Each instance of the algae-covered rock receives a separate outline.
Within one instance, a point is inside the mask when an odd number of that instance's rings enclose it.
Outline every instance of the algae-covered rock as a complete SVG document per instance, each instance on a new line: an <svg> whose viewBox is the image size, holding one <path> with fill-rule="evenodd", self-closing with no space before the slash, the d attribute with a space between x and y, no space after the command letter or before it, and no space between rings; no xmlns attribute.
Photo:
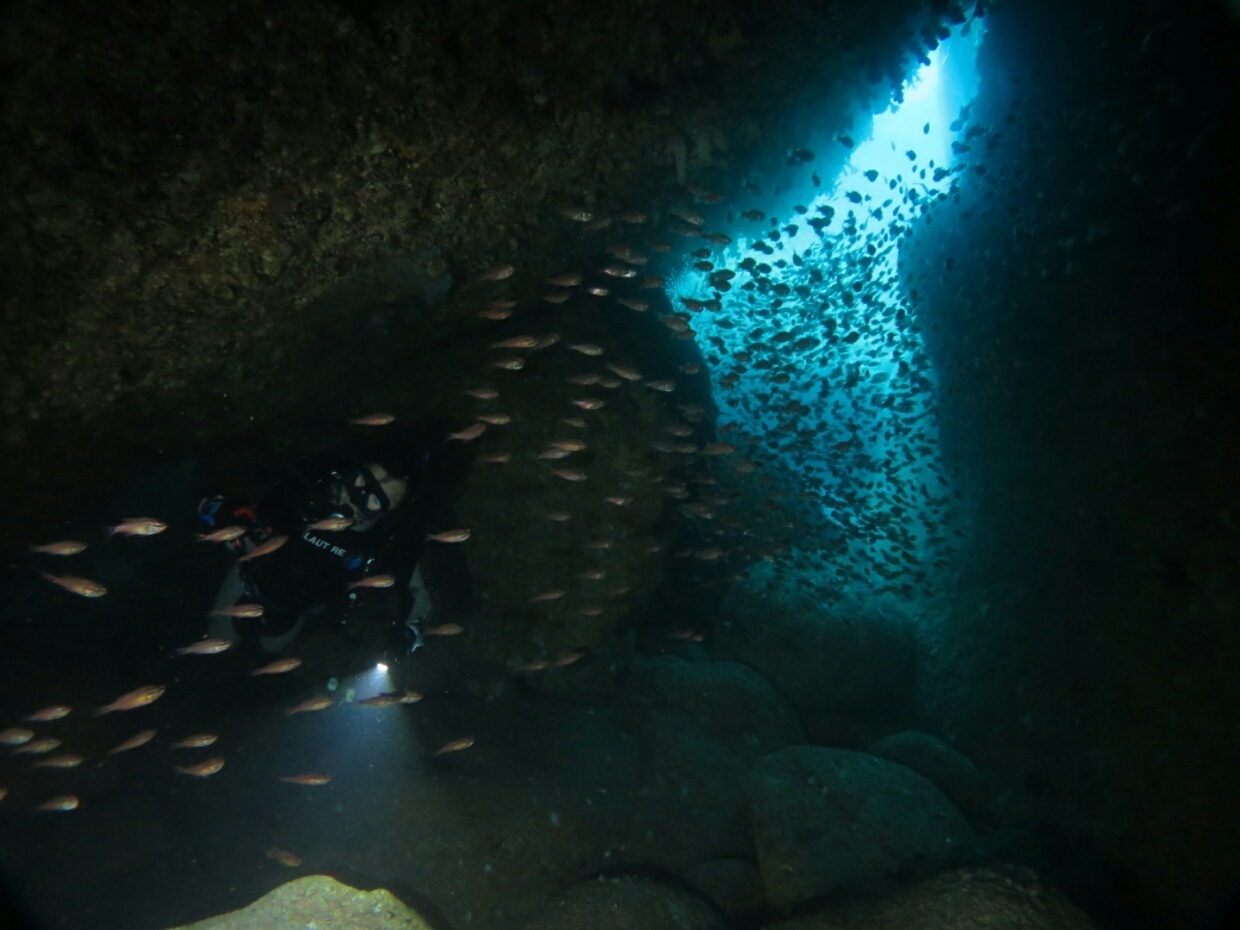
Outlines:
<svg viewBox="0 0 1240 930"><path fill-rule="evenodd" d="M577 884L550 904L545 912L524 925L522 930L583 930L589 928L612 930L722 930L724 924L719 915L706 903L686 890L669 885L639 878L604 878Z"/></svg>
<svg viewBox="0 0 1240 930"><path fill-rule="evenodd" d="M876 894L894 890L897 880L929 874L937 869L966 861L975 855L976 836L961 814L931 782L909 769L863 753L804 746L787 747L765 758L753 771L749 785L750 808L758 859L768 902L777 907L791 907L818 896L840 892Z"/></svg>
<svg viewBox="0 0 1240 930"><path fill-rule="evenodd" d="M350 928L354 930L434 930L430 924L384 889L362 891L339 882L326 875L313 875L294 880L274 889L245 908L179 927L173 930L287 930L291 927Z"/></svg>
<svg viewBox="0 0 1240 930"><path fill-rule="evenodd" d="M808 916L766 925L764 930L958 930L962 928L985 928L989 930L1094 930L1096 925L1057 891L1043 882L1030 870L961 869L937 877L881 900L827 909Z"/></svg>

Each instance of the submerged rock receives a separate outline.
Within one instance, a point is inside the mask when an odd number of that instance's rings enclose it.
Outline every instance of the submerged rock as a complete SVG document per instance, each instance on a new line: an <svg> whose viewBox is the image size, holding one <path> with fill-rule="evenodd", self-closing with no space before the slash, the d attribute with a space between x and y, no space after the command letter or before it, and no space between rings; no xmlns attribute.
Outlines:
<svg viewBox="0 0 1240 930"><path fill-rule="evenodd" d="M735 922L744 921L761 910L764 903L763 899L761 877L754 862L746 859L726 858L703 862L681 873L683 879L709 898Z"/></svg>
<svg viewBox="0 0 1240 930"><path fill-rule="evenodd" d="M775 907L793 907L817 896L843 892L868 895L889 893L902 881L922 877L975 856L977 838L962 815L934 784L912 770L863 753L796 745L771 754L754 768L749 785L750 811L759 865L768 902Z"/></svg>
<svg viewBox="0 0 1240 930"><path fill-rule="evenodd" d="M914 640L911 624L899 617L855 604L843 603L827 607L801 593L781 588L766 597L736 597L717 635L715 658L740 661L764 675L798 707L847 711L882 706L900 700L910 689L914 657Z"/></svg>
<svg viewBox="0 0 1240 930"><path fill-rule="evenodd" d="M671 656L662 656L641 661L633 670L625 688L637 701L685 713L711 737L746 758L753 759L787 745L803 741L804 731L792 707L762 676L740 663L730 662L693 663Z"/></svg>
<svg viewBox="0 0 1240 930"><path fill-rule="evenodd" d="M571 888L549 906L546 912L525 924L522 930L582 930L586 928L606 928L610 930L723 930L725 925L720 917L706 902L684 889L640 878L603 878L582 883Z"/></svg>
<svg viewBox="0 0 1240 930"><path fill-rule="evenodd" d="M938 738L919 731L903 731L882 738L871 745L867 752L912 769L930 780L975 824L987 814L987 798L981 774L971 760Z"/></svg>
<svg viewBox="0 0 1240 930"><path fill-rule="evenodd" d="M349 868L391 888L400 887L434 903L450 927L510 928L539 916L568 887L604 873L677 875L701 862L751 855L744 788L749 763L708 734L689 715L648 705L623 691L606 705L531 696L510 710L487 704L464 720L457 709L430 698L410 708L409 724L419 732L436 731L424 741L425 761L378 771L359 761L353 771L336 769L334 784L369 783L370 798L348 808L355 844L348 847ZM314 867L340 862L339 834L323 834L306 824L304 839L291 835L286 841ZM428 754L450 735L469 732L477 742L467 750L430 759ZM607 922L577 926L613 927Z"/></svg>
<svg viewBox="0 0 1240 930"><path fill-rule="evenodd" d="M432 930L432 925L385 890L362 891L339 882L326 875L313 875L294 880L274 889L247 907L180 927L173 930L269 930L290 926L331 928L348 927L352 930Z"/></svg>
<svg viewBox="0 0 1240 930"><path fill-rule="evenodd" d="M1032 872L1022 869L1005 871L962 869L937 877L882 900L830 909L805 917L766 925L765 930L955 930L966 927L989 928L993 930L1093 930L1095 924L1054 889L1046 885Z"/></svg>

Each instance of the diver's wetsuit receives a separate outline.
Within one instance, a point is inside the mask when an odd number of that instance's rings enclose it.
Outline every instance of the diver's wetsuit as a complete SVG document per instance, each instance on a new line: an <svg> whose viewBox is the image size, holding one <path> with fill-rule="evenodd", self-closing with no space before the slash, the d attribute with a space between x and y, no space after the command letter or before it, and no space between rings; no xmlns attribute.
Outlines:
<svg viewBox="0 0 1240 930"><path fill-rule="evenodd" d="M322 531L306 529L308 524L343 513L339 505L332 504L325 490L287 480L272 487L254 508L220 506L216 523L250 523L243 548L250 550L277 535L287 535L288 541L275 551L239 565L243 591L240 601L263 604L265 614L259 619L234 621L239 632L254 630L264 637L278 637L292 629L299 619L323 612L328 623L340 623L356 638L402 623L414 606L410 583L417 565L424 524L424 503L415 497L365 530ZM395 582L387 588L349 587L351 583L382 574L392 574Z"/></svg>

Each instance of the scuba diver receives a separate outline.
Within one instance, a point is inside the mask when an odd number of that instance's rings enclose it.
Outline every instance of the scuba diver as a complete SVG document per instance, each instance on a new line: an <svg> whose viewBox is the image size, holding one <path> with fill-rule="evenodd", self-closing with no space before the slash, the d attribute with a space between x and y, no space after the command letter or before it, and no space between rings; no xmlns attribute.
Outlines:
<svg viewBox="0 0 1240 930"><path fill-rule="evenodd" d="M269 487L254 506L242 506L218 494L201 500L198 510L202 536L240 534L225 543L238 556L219 590L207 635L236 642L256 637L264 653L280 653L309 625L321 630L335 630L367 653L391 663L421 646L421 627L431 607L417 562L430 522L451 526L451 513L443 513L456 495L441 466L443 440L419 440L418 447L400 458L370 457L350 467L334 469L318 480L310 480L290 468L288 477Z"/></svg>

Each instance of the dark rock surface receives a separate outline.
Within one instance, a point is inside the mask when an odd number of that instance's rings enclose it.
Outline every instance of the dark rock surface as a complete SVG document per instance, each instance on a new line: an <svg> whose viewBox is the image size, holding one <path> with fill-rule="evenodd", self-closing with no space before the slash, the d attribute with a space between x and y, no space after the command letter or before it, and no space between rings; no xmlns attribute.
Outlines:
<svg viewBox="0 0 1240 930"><path fill-rule="evenodd" d="M746 666L732 662L690 663L670 655L642 660L636 663L626 684L636 701L664 713L682 714L687 726L701 729L749 763L777 749L803 741L804 731L794 711L783 696L776 692L766 680Z"/></svg>
<svg viewBox="0 0 1240 930"><path fill-rule="evenodd" d="M706 861L681 872L681 878L709 898L736 923L746 923L764 906L761 876L755 863L749 860L732 858Z"/></svg>
<svg viewBox="0 0 1240 930"><path fill-rule="evenodd" d="M843 893L870 895L893 892L900 883L976 857L976 837L965 819L932 783L911 770L862 753L798 745L773 753L756 766L749 781L750 814L767 903L777 908L794 907L818 896Z"/></svg>
<svg viewBox="0 0 1240 930"><path fill-rule="evenodd" d="M961 869L934 878L880 901L828 909L809 916L765 925L764 930L962 930L976 928L991 930L1094 930L1096 924L1052 887L1028 870Z"/></svg>
<svg viewBox="0 0 1240 930"><path fill-rule="evenodd" d="M574 886L548 905L544 913L524 924L521 930L582 930L586 928L606 928L610 930L723 930L727 926L720 915L699 898L673 886L635 878L600 878Z"/></svg>
<svg viewBox="0 0 1240 930"><path fill-rule="evenodd" d="M938 738L918 731L905 731L886 736L869 746L867 751L871 754L908 767L932 781L972 823L976 824L987 815L988 804L982 776L971 760Z"/></svg>
<svg viewBox="0 0 1240 930"><path fill-rule="evenodd" d="M1046 844L1037 868L1081 904L1118 925L1214 926L1234 904L1239 866L1240 794L1235 791L1235 760L1240 757L1240 633L1234 476L1240 472L1240 406L1235 375L1240 322L1230 281L1240 261L1234 74L1240 31L1234 5L1204 2L1158 4L1157 22L1123 15L1131 6L1050 0L995 6L979 62L981 82L973 118L1013 130L988 157L989 185L971 186L901 247L901 277L922 282L923 306L939 323L927 330L927 346L939 373L943 442L977 497L961 578L919 672L919 704L931 725L1011 792ZM1013 99L1008 79L1017 73L1028 92Z"/></svg>
<svg viewBox="0 0 1240 930"><path fill-rule="evenodd" d="M912 630L907 619L846 602L827 605L789 586L775 587L766 593L738 592L730 600L718 631L714 649L715 657L741 662L757 670L797 706L832 711L873 710L908 699L911 687L915 645Z"/></svg>

